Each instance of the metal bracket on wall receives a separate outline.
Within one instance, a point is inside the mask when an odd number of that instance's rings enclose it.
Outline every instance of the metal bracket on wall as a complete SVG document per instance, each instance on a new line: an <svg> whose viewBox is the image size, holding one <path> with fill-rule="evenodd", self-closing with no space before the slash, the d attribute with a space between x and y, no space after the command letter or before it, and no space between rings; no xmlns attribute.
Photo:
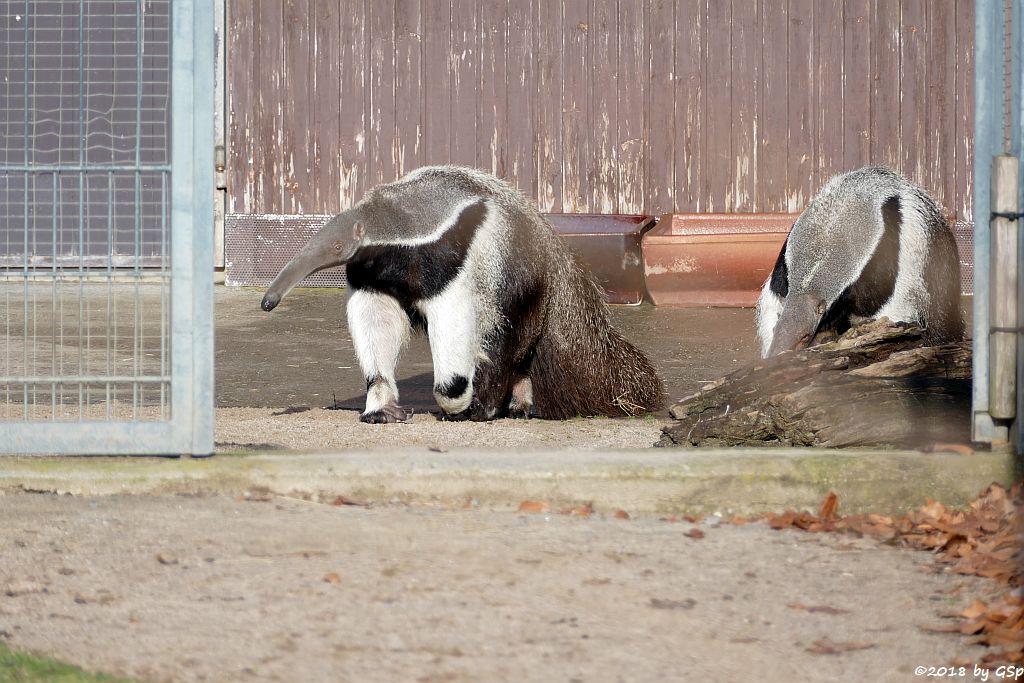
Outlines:
<svg viewBox="0 0 1024 683"><path fill-rule="evenodd" d="M226 152L224 144L219 144L215 146L214 151L216 178L216 190L226 190Z"/></svg>

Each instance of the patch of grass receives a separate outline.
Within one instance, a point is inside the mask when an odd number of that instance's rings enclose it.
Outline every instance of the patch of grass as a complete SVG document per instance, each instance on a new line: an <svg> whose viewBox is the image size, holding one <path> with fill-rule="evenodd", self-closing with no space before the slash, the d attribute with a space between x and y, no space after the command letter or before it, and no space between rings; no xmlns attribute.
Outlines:
<svg viewBox="0 0 1024 683"><path fill-rule="evenodd" d="M0 641L0 683L130 683L128 679L99 674L88 673L77 667L63 663L48 657L42 657L18 650L12 650Z"/></svg>

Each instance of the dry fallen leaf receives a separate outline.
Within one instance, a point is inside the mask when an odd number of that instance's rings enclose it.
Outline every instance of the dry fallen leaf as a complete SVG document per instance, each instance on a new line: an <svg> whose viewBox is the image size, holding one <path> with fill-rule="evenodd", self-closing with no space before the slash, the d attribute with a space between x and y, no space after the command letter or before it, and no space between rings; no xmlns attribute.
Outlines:
<svg viewBox="0 0 1024 683"><path fill-rule="evenodd" d="M695 528L691 528L691 529L684 533L684 536L697 540L701 539L705 537L705 533L699 529Z"/></svg>
<svg viewBox="0 0 1024 683"><path fill-rule="evenodd" d="M564 509L560 511L560 514L572 516L588 517L592 515L594 511L594 509L591 502L587 502L581 505Z"/></svg>
<svg viewBox="0 0 1024 683"><path fill-rule="evenodd" d="M964 620L952 625L921 626L922 630L934 632L958 632L976 636L973 642L997 648L983 657L982 661L989 664L1016 664L1024 662L1024 591L1024 516L1017 511L1024 509L1024 481L1008 488L992 483L965 511L953 510L932 499L898 519L874 514L840 517L831 493L823 502L818 516L792 510L766 516L774 529L796 528L810 532L833 531L852 533L931 552L950 572L991 578L1013 589L988 603L976 600L957 616ZM837 644L824 640L815 644L817 654L833 654Z"/></svg>
<svg viewBox="0 0 1024 683"><path fill-rule="evenodd" d="M820 517L827 521L835 521L838 517L838 496L834 491L830 491L822 502L819 513Z"/></svg>
<svg viewBox="0 0 1024 683"><path fill-rule="evenodd" d="M975 599L971 604L960 613L961 616L967 619L976 619L985 613L988 607L981 600Z"/></svg>
<svg viewBox="0 0 1024 683"><path fill-rule="evenodd" d="M798 602L789 604L786 606L792 609L806 611L810 613L820 613L832 615L845 614L849 613L849 610L842 609L829 606L817 605L808 606Z"/></svg>
<svg viewBox="0 0 1024 683"><path fill-rule="evenodd" d="M330 572L323 577L323 581L332 584L338 584L342 581L340 575L334 572Z"/></svg>
<svg viewBox="0 0 1024 683"><path fill-rule="evenodd" d="M827 638L823 638L813 643L805 650L813 654L826 655L837 655L847 651L860 650L876 647L874 643L850 641L844 642L834 642Z"/></svg>
<svg viewBox="0 0 1024 683"><path fill-rule="evenodd" d="M618 509L614 511L614 517L617 519L630 520L630 514L624 510Z"/></svg>
<svg viewBox="0 0 1024 683"><path fill-rule="evenodd" d="M334 506L354 506L365 507L368 505L366 503L358 502L351 499L343 495L337 495L331 503Z"/></svg>
<svg viewBox="0 0 1024 683"><path fill-rule="evenodd" d="M681 600L664 599L656 598L651 598L649 602L649 606L656 609L691 609L697 604L695 599L688 598Z"/></svg>
<svg viewBox="0 0 1024 683"><path fill-rule="evenodd" d="M934 443L928 450L931 452L952 452L964 456L969 456L974 454L974 450L969 444L955 443Z"/></svg>
<svg viewBox="0 0 1024 683"><path fill-rule="evenodd" d="M527 500L521 502L518 508L518 512L531 513L540 513L547 512L549 508L548 504L540 501Z"/></svg>
<svg viewBox="0 0 1024 683"><path fill-rule="evenodd" d="M960 633L960 624L935 624L933 625L920 625L918 628L922 631L932 633Z"/></svg>

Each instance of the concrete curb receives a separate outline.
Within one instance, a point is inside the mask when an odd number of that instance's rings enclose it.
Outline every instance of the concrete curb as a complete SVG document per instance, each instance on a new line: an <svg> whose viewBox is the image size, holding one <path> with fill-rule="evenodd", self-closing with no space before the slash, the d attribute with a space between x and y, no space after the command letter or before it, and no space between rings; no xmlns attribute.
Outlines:
<svg viewBox="0 0 1024 683"><path fill-rule="evenodd" d="M789 508L816 509L824 495L833 488L839 495L842 513L871 512L897 515L932 498L953 506L964 506L993 481L1011 485L1015 477L1013 455L982 452L971 456L906 452L798 450L651 450L598 452L552 451L520 452L467 450L446 452L412 449L400 452L361 452L318 454L221 455L210 459L96 458L0 458L0 493L39 492L79 495L220 494L239 496L256 492L329 501L340 495L362 502L460 506L470 499L487 506L514 506L526 499L547 501L554 507L591 500L598 510L622 509L644 513L747 514Z"/></svg>

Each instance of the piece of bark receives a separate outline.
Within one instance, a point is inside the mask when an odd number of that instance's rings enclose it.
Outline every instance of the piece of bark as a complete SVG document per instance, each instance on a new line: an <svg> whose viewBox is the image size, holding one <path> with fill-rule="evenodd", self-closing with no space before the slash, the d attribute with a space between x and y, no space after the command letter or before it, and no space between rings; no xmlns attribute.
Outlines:
<svg viewBox="0 0 1024 683"><path fill-rule="evenodd" d="M841 447L868 446L918 448L935 442L960 443L969 441L971 349L969 341L925 347L921 328L915 325L895 324L883 319L855 327L834 341L757 362L736 371L676 404L669 411L679 422L664 428L660 446L717 446L762 445Z"/></svg>

